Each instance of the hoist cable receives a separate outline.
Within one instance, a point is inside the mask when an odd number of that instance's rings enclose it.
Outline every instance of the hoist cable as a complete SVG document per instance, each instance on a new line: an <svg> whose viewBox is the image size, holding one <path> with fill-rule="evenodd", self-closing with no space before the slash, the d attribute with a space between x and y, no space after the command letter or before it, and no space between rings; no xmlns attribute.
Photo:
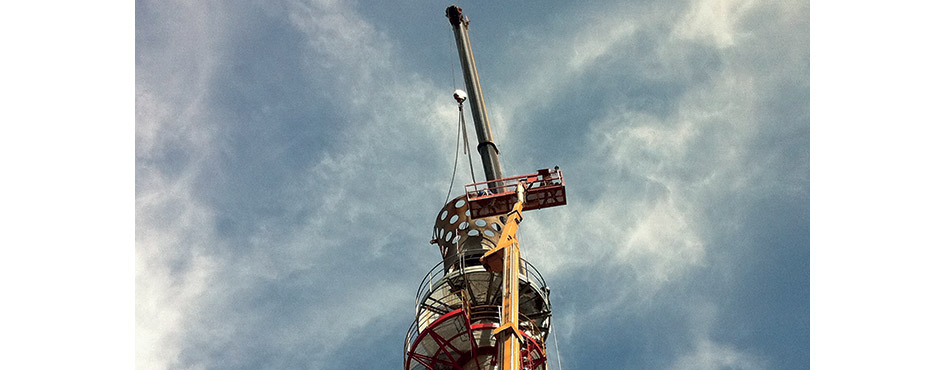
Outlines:
<svg viewBox="0 0 945 370"><path fill-rule="evenodd" d="M453 185L455 178L456 170L458 166L458 158L460 147L460 141L461 127L457 127L457 131L456 148L454 158L454 164L450 183L449 188L446 199L444 202L444 204L450 201L450 197ZM458 126L461 126L462 120L462 109L460 105L460 116L458 122Z"/></svg>
<svg viewBox="0 0 945 370"><path fill-rule="evenodd" d="M472 179L472 183L476 183L472 161L472 157L471 152L469 149L469 143L464 116L462 111L462 107L460 105L460 117L462 129L463 138L465 147L464 148L464 152L467 156L469 163L469 167Z"/></svg>
<svg viewBox="0 0 945 370"><path fill-rule="evenodd" d="M556 331L554 327L554 320L552 319L551 325L551 329L553 336L553 337L555 344L555 355L557 360L558 366L558 370L563 370L561 363L560 354L557 337L556 335Z"/></svg>

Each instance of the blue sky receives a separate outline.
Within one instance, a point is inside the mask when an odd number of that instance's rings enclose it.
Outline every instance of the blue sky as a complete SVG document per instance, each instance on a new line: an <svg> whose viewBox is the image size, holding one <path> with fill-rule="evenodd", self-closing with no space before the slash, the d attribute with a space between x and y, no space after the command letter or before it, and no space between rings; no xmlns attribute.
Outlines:
<svg viewBox="0 0 945 370"><path fill-rule="evenodd" d="M445 11L450 2L349 2L321 1L135 2L135 357L137 369L389 369L402 367L402 341L414 313L413 298L422 277L440 258L429 242L434 217L447 196L454 155L456 110L450 94L463 81ZM798 369L810 366L810 9L807 1L640 1L459 4L470 19L471 40L504 172L509 175L560 165L568 186L568 206L528 213L520 231L524 256L540 270L551 287L559 357L564 369ZM470 175L461 160L455 192Z"/></svg>

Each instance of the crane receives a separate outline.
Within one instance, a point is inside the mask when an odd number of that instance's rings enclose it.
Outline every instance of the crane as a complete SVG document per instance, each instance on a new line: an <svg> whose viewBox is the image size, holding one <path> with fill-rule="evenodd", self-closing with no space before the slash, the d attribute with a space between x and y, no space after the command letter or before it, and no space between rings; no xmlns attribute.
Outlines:
<svg viewBox="0 0 945 370"><path fill-rule="evenodd" d="M427 274L418 290L416 319L408 331L404 343L404 370L483 370L497 368L503 370L545 370L547 358L544 341L550 330L551 309L548 289L537 269L521 257L517 234L522 218L522 212L567 204L564 180L560 168L542 169L527 175L503 177L482 94L478 75L468 37L468 19L455 4L445 10L454 32L477 136L479 153L487 180L466 185L464 194L447 202L437 216L432 243L439 246L444 261ZM456 96L462 115L462 100Z"/></svg>

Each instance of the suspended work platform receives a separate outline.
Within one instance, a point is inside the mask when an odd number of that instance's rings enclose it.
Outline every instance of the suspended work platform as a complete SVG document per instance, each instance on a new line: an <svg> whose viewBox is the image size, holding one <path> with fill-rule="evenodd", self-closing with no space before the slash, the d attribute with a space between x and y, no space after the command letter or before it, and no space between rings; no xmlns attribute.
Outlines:
<svg viewBox="0 0 945 370"><path fill-rule="evenodd" d="M532 174L505 178L475 183L466 186L466 199L469 204L470 217L474 219L498 215L503 215L511 211L517 199L516 187L520 182L524 183L526 194L523 210L531 210L552 207L566 204L565 184L560 169L556 167L552 169L544 169Z"/></svg>

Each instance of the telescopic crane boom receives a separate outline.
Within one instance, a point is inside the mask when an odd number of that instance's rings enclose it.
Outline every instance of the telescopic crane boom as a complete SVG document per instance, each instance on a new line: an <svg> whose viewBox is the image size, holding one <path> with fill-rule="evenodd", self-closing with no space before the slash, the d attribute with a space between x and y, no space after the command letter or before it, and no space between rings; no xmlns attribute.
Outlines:
<svg viewBox="0 0 945 370"><path fill-rule="evenodd" d="M466 87L469 94L469 100L472 111L473 119L478 141L477 149L480 154L485 174L487 180L493 180L503 177L498 158L498 149L493 141L490 124L484 103L473 53L469 42L468 31L469 20L462 13L462 9L455 5L446 8L446 14L452 26L461 63Z"/></svg>

